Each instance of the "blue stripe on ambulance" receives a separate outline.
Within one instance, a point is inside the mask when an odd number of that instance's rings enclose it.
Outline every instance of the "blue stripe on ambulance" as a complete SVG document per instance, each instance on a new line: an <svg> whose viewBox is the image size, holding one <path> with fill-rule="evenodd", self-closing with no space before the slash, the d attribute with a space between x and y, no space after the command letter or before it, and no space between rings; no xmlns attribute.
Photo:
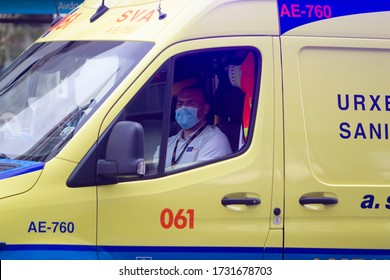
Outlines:
<svg viewBox="0 0 390 280"><path fill-rule="evenodd" d="M184 259L189 260L241 260L281 259L282 253L282 248L271 248L241 247L176 247L154 246L98 246L99 259L135 259L176 260ZM95 246L72 245L41 245L35 244L29 245L3 245L0 249L0 259L6 260L13 259L72 259L77 260L88 259L90 260L97 259L97 252Z"/></svg>
<svg viewBox="0 0 390 280"><path fill-rule="evenodd" d="M338 17L356 14L390 11L390 1L386 0L378 0L372 1L372 4L366 1L358 0L284 0L280 0L278 3L280 23L280 33L283 34L290 30L303 25L309 23L330 18Z"/></svg>
<svg viewBox="0 0 390 280"><path fill-rule="evenodd" d="M49 244L45 245L37 244L13 244L9 245L3 243L0 247L0 260L47 260L51 259L60 260L93 260L97 258L96 246L76 245L55 245Z"/></svg>
<svg viewBox="0 0 390 280"><path fill-rule="evenodd" d="M28 173L43 169L44 167L44 163L42 162L36 162L19 160L7 159L0 159L0 180L3 179Z"/></svg>
<svg viewBox="0 0 390 280"><path fill-rule="evenodd" d="M97 259L99 254L99 259L144 259L167 260L257 260L263 259L268 260L287 259L287 260L340 259L374 259L381 260L390 259L390 249L344 249L322 248L267 248L245 247L184 247L180 246L176 247L164 246L115 246L69 245L7 245L3 244L0 248L0 259L4 260L7 259L67 259L80 260L85 259L90 260Z"/></svg>
<svg viewBox="0 0 390 280"><path fill-rule="evenodd" d="M99 258L106 259L148 259L175 260L173 259L198 260L254 260L258 260L262 259L269 260L287 259L292 260L296 260L333 259L376 259L381 260L386 259L390 259L390 249L354 249L312 248L264 248L242 247L134 247L112 246L103 246L99 248Z"/></svg>
<svg viewBox="0 0 390 280"><path fill-rule="evenodd" d="M145 246L129 246L99 246L99 259L145 259L168 260L178 260L180 259L189 260L257 260L263 259L265 254L267 259L280 259L282 255L282 248L265 248L267 249L256 247L187 247L179 246L175 247L161 246Z"/></svg>
<svg viewBox="0 0 390 280"><path fill-rule="evenodd" d="M390 259L390 249L364 249L334 248L285 248L284 253L284 259L290 260L317 259L323 260L340 259L350 259L379 260L385 260Z"/></svg>

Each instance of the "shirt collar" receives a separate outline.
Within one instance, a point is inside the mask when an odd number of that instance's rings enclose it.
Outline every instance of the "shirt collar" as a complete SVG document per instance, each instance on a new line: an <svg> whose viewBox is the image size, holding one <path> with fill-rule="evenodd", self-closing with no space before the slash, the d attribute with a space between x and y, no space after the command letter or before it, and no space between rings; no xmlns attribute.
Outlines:
<svg viewBox="0 0 390 280"><path fill-rule="evenodd" d="M184 141L184 142L187 140L184 140L183 135L183 130L184 129L180 130L179 134L177 135L179 135L178 139L180 140L178 141ZM195 134L197 131L201 129L206 122L205 120L200 127L195 131L190 134L189 137L190 139L191 137L191 136Z"/></svg>

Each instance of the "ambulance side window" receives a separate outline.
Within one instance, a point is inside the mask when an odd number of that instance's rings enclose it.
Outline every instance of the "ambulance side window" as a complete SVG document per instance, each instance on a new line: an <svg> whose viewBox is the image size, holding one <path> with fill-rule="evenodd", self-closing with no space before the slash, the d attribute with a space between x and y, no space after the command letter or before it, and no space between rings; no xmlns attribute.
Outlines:
<svg viewBox="0 0 390 280"><path fill-rule="evenodd" d="M124 120L137 122L142 126L144 134L144 157L146 169L146 175L156 174L159 160L155 158L155 154L161 142L164 124L164 115L165 105L167 101L166 97L168 92L167 83L168 70L163 67L152 77L129 104L125 109L124 114Z"/></svg>
<svg viewBox="0 0 390 280"><path fill-rule="evenodd" d="M256 99L255 93L255 76L259 75L260 55L257 50L247 47L234 48L211 49L180 54L167 61L149 80L125 108L122 120L131 121L141 124L144 134L144 157L146 169L145 177L161 175L167 173L178 172L230 158L244 152L250 140L254 104Z"/></svg>
<svg viewBox="0 0 390 280"><path fill-rule="evenodd" d="M165 169L168 173L186 169L205 164L229 158L244 151L249 141L251 123L253 119L252 105L254 104L255 78L259 74L260 54L257 50L247 47L212 49L180 54L174 58L174 67L172 91L172 106L170 132L167 144L165 163ZM194 107L199 122L194 121L190 124L186 124L187 116L192 110L187 107ZM196 104L192 104L188 99L197 99L192 96L198 91L203 92L204 98ZM205 120L201 118L207 110L206 128L200 123Z"/></svg>

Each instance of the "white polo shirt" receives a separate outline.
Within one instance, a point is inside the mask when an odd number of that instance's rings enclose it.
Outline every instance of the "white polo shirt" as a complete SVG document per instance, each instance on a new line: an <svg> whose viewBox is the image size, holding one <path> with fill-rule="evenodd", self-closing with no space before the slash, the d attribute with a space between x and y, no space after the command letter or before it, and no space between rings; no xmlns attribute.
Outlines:
<svg viewBox="0 0 390 280"><path fill-rule="evenodd" d="M197 162L210 160L222 157L232 153L229 141L223 132L222 133L218 127L211 125L209 125L204 128L202 132L192 140L186 148L186 142L182 137L182 130L176 135L169 137L167 150L166 165L165 167L171 169L185 165L193 164ZM185 150L180 158L177 162L176 165L171 167L172 157L175 147L177 141L176 156L177 159L185 148ZM159 148L155 153L153 162L158 163ZM190 137L197 132L193 132L189 137Z"/></svg>

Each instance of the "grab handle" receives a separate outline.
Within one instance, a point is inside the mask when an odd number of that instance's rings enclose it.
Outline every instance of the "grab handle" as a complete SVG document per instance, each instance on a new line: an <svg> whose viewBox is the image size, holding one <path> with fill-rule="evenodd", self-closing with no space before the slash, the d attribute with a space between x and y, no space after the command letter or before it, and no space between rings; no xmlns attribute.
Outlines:
<svg viewBox="0 0 390 280"><path fill-rule="evenodd" d="M308 197L302 196L301 198L300 196L299 202L301 205L312 204L318 204L329 205L336 204L338 203L338 199L335 197L317 197L311 198L313 197Z"/></svg>
<svg viewBox="0 0 390 280"><path fill-rule="evenodd" d="M222 198L221 202L224 206L228 205L237 204L243 204L248 206L251 205L257 205L261 203L261 200L258 198L245 197L241 198L228 198L224 197L226 198Z"/></svg>

